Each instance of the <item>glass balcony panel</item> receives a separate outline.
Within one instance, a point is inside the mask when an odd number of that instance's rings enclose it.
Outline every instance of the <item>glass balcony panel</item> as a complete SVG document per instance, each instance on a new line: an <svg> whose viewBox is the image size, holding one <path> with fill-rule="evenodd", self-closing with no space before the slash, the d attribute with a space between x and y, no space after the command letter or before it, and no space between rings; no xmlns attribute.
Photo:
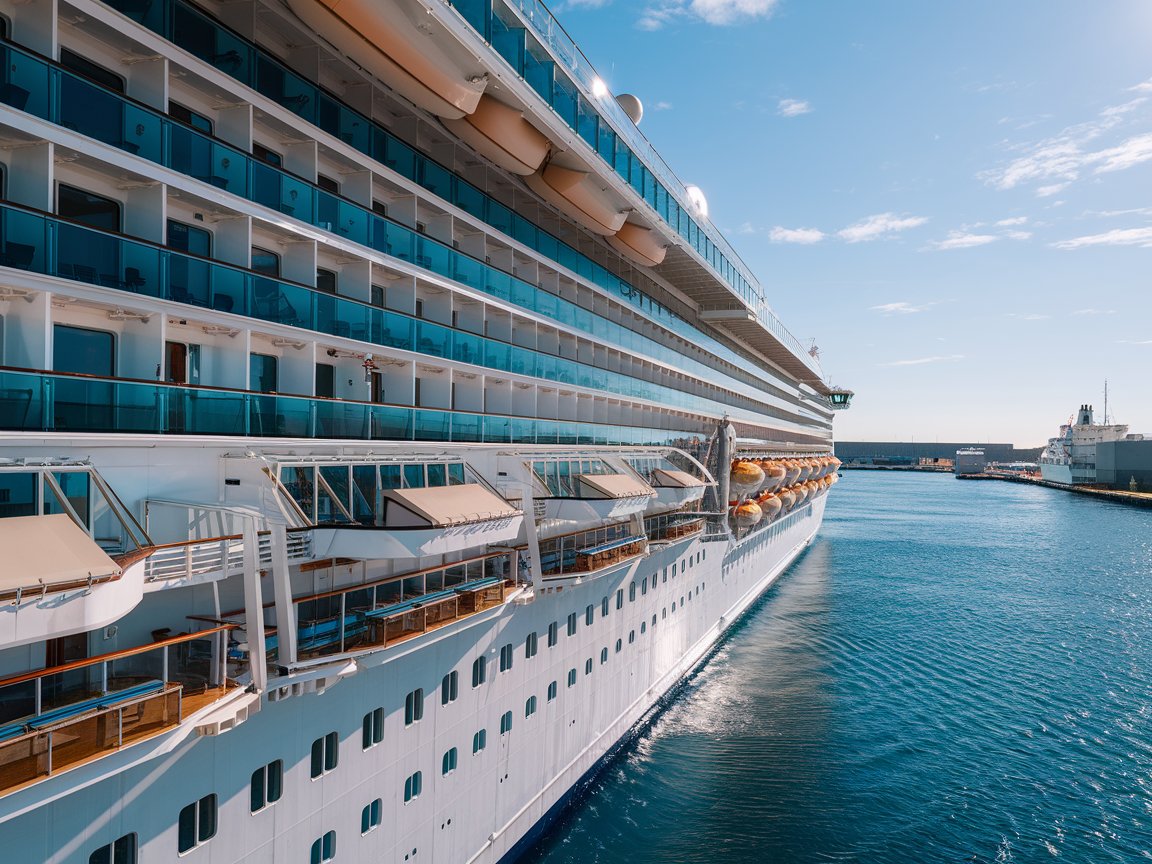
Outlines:
<svg viewBox="0 0 1152 864"><path fill-rule="evenodd" d="M459 180L455 185L454 198L454 204L471 215L481 220L485 219L485 197L482 192L470 184Z"/></svg>
<svg viewBox="0 0 1152 864"><path fill-rule="evenodd" d="M549 59L547 54L543 49L533 45L530 39L527 48L524 53L523 76L525 80L547 103L551 104L553 97L553 79L555 63Z"/></svg>
<svg viewBox="0 0 1152 864"><path fill-rule="evenodd" d="M485 440L483 436L482 415L459 413L453 413L451 417L451 441L480 442Z"/></svg>
<svg viewBox="0 0 1152 864"><path fill-rule="evenodd" d="M118 147L155 163L162 163L164 154L163 130L164 122L152 111L143 109L127 102L123 115L123 126Z"/></svg>
<svg viewBox="0 0 1152 864"><path fill-rule="evenodd" d="M61 222L56 224L57 246L57 271L59 275L79 281L109 287L118 287L120 267L120 242L117 238L95 232L83 227Z"/></svg>
<svg viewBox="0 0 1152 864"><path fill-rule="evenodd" d="M538 291L536 287L518 279L512 279L510 284L511 292L511 302L515 304L531 310L536 309L536 295Z"/></svg>
<svg viewBox="0 0 1152 864"><path fill-rule="evenodd" d="M525 28L507 25L498 15L493 15L490 20L491 24L491 45L516 72L523 75L526 34Z"/></svg>
<svg viewBox="0 0 1152 864"><path fill-rule="evenodd" d="M61 72L59 76L59 123L66 128L105 143L136 153L133 145L122 142L124 119L124 102L119 97L88 82L73 74Z"/></svg>
<svg viewBox="0 0 1152 864"><path fill-rule="evenodd" d="M418 163L418 181L424 188L442 198L451 201L453 197L453 175L443 167L427 158L419 158Z"/></svg>
<svg viewBox="0 0 1152 864"><path fill-rule="evenodd" d="M422 321L417 321L417 350L421 353L439 357L445 357L449 356L451 344L451 331L441 326Z"/></svg>
<svg viewBox="0 0 1152 864"><path fill-rule="evenodd" d="M529 247L534 247L537 240L537 229L535 225L519 214L513 214L512 219L513 224L512 229L512 235L515 239Z"/></svg>
<svg viewBox="0 0 1152 864"><path fill-rule="evenodd" d="M47 65L35 58L4 46L0 46L0 60L3 64L4 73L0 78L0 102L42 118L48 120L50 110L51 74Z"/></svg>
<svg viewBox="0 0 1152 864"><path fill-rule="evenodd" d="M309 121L314 121L316 116L317 96L316 88L299 76L285 69L281 64L264 56L259 56L256 65L256 89L263 94L290 111Z"/></svg>
<svg viewBox="0 0 1152 864"><path fill-rule="evenodd" d="M460 253L453 256L454 266L453 278L457 281L475 287L482 288L485 283L484 272L485 268L483 264Z"/></svg>
<svg viewBox="0 0 1152 864"><path fill-rule="evenodd" d="M329 193L318 190L315 194L316 206L316 225L326 231L336 232L340 223L340 199Z"/></svg>
<svg viewBox="0 0 1152 864"><path fill-rule="evenodd" d="M303 181L286 174L280 173L280 187L281 199L278 208L280 212L311 224L316 224L314 217L314 198L328 194L315 189Z"/></svg>
<svg viewBox="0 0 1152 864"><path fill-rule="evenodd" d="M168 260L168 289L166 293L167 298L175 301L208 308L212 307L212 271L218 269L208 262L177 255L169 255Z"/></svg>
<svg viewBox="0 0 1152 864"><path fill-rule="evenodd" d="M409 409L386 406L370 406L370 417L371 421L370 432L370 438L397 440L410 440L413 436L413 411Z"/></svg>
<svg viewBox="0 0 1152 864"><path fill-rule="evenodd" d="M452 255L450 250L442 245L417 234L416 241L416 256L415 263L424 268L447 275L451 273L450 264Z"/></svg>
<svg viewBox="0 0 1152 864"><path fill-rule="evenodd" d="M486 270L484 286L486 292L496 298L509 301L512 295L512 285L516 280L508 274L501 271L490 268Z"/></svg>
<svg viewBox="0 0 1152 864"><path fill-rule="evenodd" d="M47 223L43 218L33 214L5 208L0 214L0 265L43 273L49 272L49 262L47 258Z"/></svg>
<svg viewBox="0 0 1152 864"><path fill-rule="evenodd" d="M511 423L510 418L494 416L483 416L482 421L482 427L483 441L497 443L509 443L511 439Z"/></svg>
<svg viewBox="0 0 1152 864"><path fill-rule="evenodd" d="M383 319L383 330L381 344L392 347L410 351L414 349L414 332L416 322L409 318L392 312L385 312Z"/></svg>
<svg viewBox="0 0 1152 864"><path fill-rule="evenodd" d="M417 440L444 441L450 440L451 416L450 412L419 409L414 412L415 420L413 431L413 437Z"/></svg>
<svg viewBox="0 0 1152 864"><path fill-rule="evenodd" d="M511 348L509 345L491 340L486 340L484 346L484 364L490 368L506 371L510 371L511 362L510 357Z"/></svg>
<svg viewBox="0 0 1152 864"><path fill-rule="evenodd" d="M460 362L477 364L483 362L485 355L482 337L457 331L453 335L453 358Z"/></svg>
<svg viewBox="0 0 1152 864"><path fill-rule="evenodd" d="M509 433L511 443L536 443L535 426L534 421L529 419L512 417L514 418L509 418Z"/></svg>
<svg viewBox="0 0 1152 864"><path fill-rule="evenodd" d="M150 0L110 0L108 5L145 27L161 34L166 32L169 3L155 3Z"/></svg>
<svg viewBox="0 0 1152 864"><path fill-rule="evenodd" d="M568 126L573 129L578 129L578 96L575 86L563 73L556 71L554 75L553 97L551 101L552 106Z"/></svg>
<svg viewBox="0 0 1152 864"><path fill-rule="evenodd" d="M535 352L522 348L514 346L510 346L511 358L511 371L518 374L533 376L536 370L535 357Z"/></svg>
<svg viewBox="0 0 1152 864"><path fill-rule="evenodd" d="M512 224L512 211L507 207L490 198L487 204L488 218L488 224L500 232L510 236L512 232L511 228Z"/></svg>
<svg viewBox="0 0 1152 864"><path fill-rule="evenodd" d="M388 166L409 179L414 179L416 174L415 166L416 154L412 148L390 135L387 140L387 144L383 161Z"/></svg>
<svg viewBox="0 0 1152 864"><path fill-rule="evenodd" d="M184 2L176 2L174 9L170 37L173 42L221 71L245 83L253 84L254 52L244 41L219 26Z"/></svg>
<svg viewBox="0 0 1152 864"><path fill-rule="evenodd" d="M488 42L491 34L490 24L491 18L491 0L453 0L452 4L472 27Z"/></svg>
<svg viewBox="0 0 1152 864"><path fill-rule="evenodd" d="M351 241L365 246L369 245L369 221L370 217L367 211L348 202L340 200L338 204L337 214L334 231Z"/></svg>

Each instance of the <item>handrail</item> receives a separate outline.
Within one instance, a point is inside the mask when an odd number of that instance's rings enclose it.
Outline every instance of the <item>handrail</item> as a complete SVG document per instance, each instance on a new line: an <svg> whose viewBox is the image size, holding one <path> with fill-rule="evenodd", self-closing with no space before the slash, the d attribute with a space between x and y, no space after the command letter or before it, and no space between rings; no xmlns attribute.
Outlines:
<svg viewBox="0 0 1152 864"><path fill-rule="evenodd" d="M435 566L407 573L393 575L369 582L321 593L293 598L293 603L297 604L339 595L353 591L376 587L393 582L425 575L434 572L493 558L510 555L510 552L496 552L470 558L455 562ZM238 610L237 615L244 610ZM459 585L468 584L464 582Z"/></svg>
<svg viewBox="0 0 1152 864"><path fill-rule="evenodd" d="M0 680L0 688L52 675L88 667L184 642L197 640L223 631L236 629L238 624L226 624L209 629L157 640L149 644L104 654L40 670L24 673Z"/></svg>

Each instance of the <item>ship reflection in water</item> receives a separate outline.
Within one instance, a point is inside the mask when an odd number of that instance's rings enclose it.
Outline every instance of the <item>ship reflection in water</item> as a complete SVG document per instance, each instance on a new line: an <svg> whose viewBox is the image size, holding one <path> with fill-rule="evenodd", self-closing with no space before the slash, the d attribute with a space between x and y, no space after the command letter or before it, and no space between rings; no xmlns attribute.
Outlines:
<svg viewBox="0 0 1152 864"><path fill-rule="evenodd" d="M645 862L973 861L1136 861L1152 857L1147 785L1152 769L1152 683L1146 647L1152 642L1152 549L1142 512L1016 484L956 484L949 477L860 473L841 484L825 524L825 534L732 635L711 663L623 758L608 769L573 815L549 838L534 860L548 864Z"/></svg>

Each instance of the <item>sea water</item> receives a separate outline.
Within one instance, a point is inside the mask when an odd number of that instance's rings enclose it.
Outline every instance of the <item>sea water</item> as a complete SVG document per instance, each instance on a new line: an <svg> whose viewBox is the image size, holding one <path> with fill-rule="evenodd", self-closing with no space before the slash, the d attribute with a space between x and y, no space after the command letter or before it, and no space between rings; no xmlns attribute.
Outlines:
<svg viewBox="0 0 1152 864"><path fill-rule="evenodd" d="M797 862L1152 862L1152 511L1019 483L959 481L949 475L848 471L830 495L824 527L814 544L740 624L673 702L604 772L529 860L554 864Z"/></svg>

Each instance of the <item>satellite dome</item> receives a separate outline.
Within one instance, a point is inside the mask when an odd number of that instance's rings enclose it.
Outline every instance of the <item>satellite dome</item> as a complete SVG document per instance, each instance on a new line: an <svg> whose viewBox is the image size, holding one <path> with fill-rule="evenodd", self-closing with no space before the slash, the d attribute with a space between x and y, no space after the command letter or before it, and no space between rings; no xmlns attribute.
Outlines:
<svg viewBox="0 0 1152 864"><path fill-rule="evenodd" d="M637 127L641 121L643 114L643 106L640 100L636 96L629 94L622 94L616 97L616 100L625 113Z"/></svg>

